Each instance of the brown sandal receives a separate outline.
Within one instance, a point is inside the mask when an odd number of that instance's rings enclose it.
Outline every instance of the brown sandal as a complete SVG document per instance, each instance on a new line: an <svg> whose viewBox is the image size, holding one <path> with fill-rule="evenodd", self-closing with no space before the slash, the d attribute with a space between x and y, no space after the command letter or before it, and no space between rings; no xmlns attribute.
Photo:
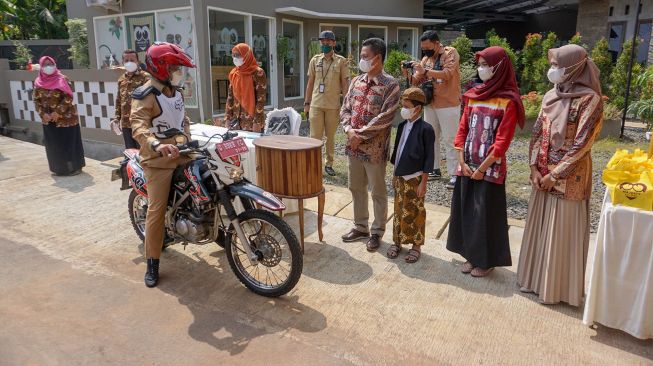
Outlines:
<svg viewBox="0 0 653 366"><path fill-rule="evenodd" d="M391 259L396 259L401 251L401 246L394 244L392 244L389 248L387 252L387 257Z"/></svg>
<svg viewBox="0 0 653 366"><path fill-rule="evenodd" d="M473 265L471 262L467 261L462 265L461 270L462 273L467 274L471 273L475 267Z"/></svg>
<svg viewBox="0 0 653 366"><path fill-rule="evenodd" d="M414 263L418 261L421 255L421 250L411 249L408 251L408 253L405 258L405 261L408 263Z"/></svg>
<svg viewBox="0 0 653 366"><path fill-rule="evenodd" d="M494 269L495 268L483 269L479 267L477 267L473 269L471 273L471 276L479 278L484 277L485 277L491 273Z"/></svg>

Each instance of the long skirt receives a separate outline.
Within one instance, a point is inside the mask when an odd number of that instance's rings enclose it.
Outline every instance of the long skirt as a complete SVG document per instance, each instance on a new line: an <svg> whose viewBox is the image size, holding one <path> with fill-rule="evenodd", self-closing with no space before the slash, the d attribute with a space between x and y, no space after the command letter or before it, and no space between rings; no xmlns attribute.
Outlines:
<svg viewBox="0 0 653 366"><path fill-rule="evenodd" d="M518 285L539 295L540 300L546 303L557 303L562 301L574 306L581 306L584 290L584 279L589 242L589 200L578 201L566 200L538 190L533 190L530 200L526 226L523 237L518 269Z"/></svg>
<svg viewBox="0 0 653 366"><path fill-rule="evenodd" d="M57 127L52 123L43 125L43 139L50 170L57 175L69 175L78 171L85 166L84 151L82 142L81 131L79 125L68 127Z"/></svg>
<svg viewBox="0 0 653 366"><path fill-rule="evenodd" d="M474 266L484 269L512 265L509 242L507 216L505 185L492 183L482 180L473 180L465 176L457 178L454 188L451 209L451 214L447 242L447 249L461 255Z"/></svg>

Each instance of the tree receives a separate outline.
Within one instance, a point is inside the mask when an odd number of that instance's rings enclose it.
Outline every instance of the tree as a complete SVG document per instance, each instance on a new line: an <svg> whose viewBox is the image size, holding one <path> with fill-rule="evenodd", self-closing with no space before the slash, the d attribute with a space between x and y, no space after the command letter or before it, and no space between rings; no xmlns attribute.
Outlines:
<svg viewBox="0 0 653 366"><path fill-rule="evenodd" d="M65 22L67 18L66 4L66 0L0 0L0 39L64 39L68 38Z"/></svg>
<svg viewBox="0 0 653 366"><path fill-rule="evenodd" d="M474 54L472 51L472 41L464 33L451 42L451 46L456 49L460 57L460 64L475 64L475 59Z"/></svg>
<svg viewBox="0 0 653 366"><path fill-rule="evenodd" d="M511 60L515 69L519 68L518 67L518 60L515 52L509 44L506 38L499 37L498 35L494 35L487 39L487 47L494 46L499 46L503 48L506 52Z"/></svg>
<svg viewBox="0 0 653 366"><path fill-rule="evenodd" d="M71 47L68 49L71 55L70 57L78 67L89 68L88 39L86 21L85 19L71 19L65 22L70 36L69 40Z"/></svg>
<svg viewBox="0 0 653 366"><path fill-rule="evenodd" d="M611 55L608 50L608 42L605 38L601 38L595 45L591 52L591 57L594 62L600 71L600 79L601 83L602 93L606 95L609 94L609 83L610 75L612 71L613 67L612 59Z"/></svg>
<svg viewBox="0 0 653 366"><path fill-rule="evenodd" d="M628 74L628 67L630 59L631 50L633 46L632 40L629 40L623 43L623 50L619 56L610 76L609 96L612 103L620 109L625 108L625 97ZM637 80L642 71L642 66L638 63L634 61L632 68L632 80ZM636 96L633 90L633 85L631 85L630 101L636 101ZM636 61L636 47L635 49L635 59Z"/></svg>

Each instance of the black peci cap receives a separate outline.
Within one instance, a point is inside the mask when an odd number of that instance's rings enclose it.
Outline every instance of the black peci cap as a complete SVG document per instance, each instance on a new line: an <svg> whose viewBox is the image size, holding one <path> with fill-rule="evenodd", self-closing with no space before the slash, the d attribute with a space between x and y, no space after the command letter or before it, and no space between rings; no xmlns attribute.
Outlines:
<svg viewBox="0 0 653 366"><path fill-rule="evenodd" d="M336 40L335 35L332 31L328 31L328 30L326 31L322 31L319 36L318 39L320 40L324 39L331 40Z"/></svg>

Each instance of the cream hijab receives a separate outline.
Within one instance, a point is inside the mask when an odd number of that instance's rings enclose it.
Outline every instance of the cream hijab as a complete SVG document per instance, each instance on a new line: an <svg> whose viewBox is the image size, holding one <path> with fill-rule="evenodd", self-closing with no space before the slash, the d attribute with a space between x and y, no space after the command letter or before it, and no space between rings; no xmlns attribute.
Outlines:
<svg viewBox="0 0 653 366"><path fill-rule="evenodd" d="M571 44L548 50L548 57L551 62L557 62L559 68L565 68L565 79L563 83L554 85L554 88L547 92L543 98L542 109L551 122L551 146L557 150L561 148L565 139L567 122L571 99L590 94L596 94L601 96L601 90L599 76L600 72L598 68L588 56L585 49L575 44Z"/></svg>

